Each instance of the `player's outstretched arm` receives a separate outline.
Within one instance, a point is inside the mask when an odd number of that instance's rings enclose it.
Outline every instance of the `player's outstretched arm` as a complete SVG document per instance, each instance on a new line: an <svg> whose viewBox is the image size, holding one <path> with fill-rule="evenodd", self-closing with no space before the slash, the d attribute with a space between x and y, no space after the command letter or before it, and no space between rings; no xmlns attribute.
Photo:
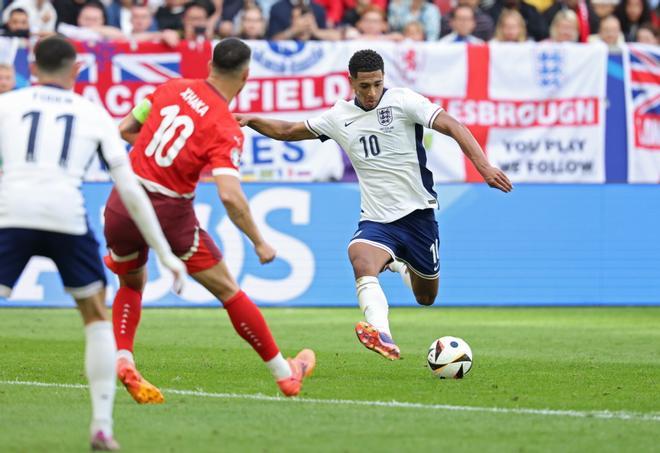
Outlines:
<svg viewBox="0 0 660 453"><path fill-rule="evenodd" d="M498 168L491 166L477 141L469 130L461 123L443 110L437 115L433 125L433 129L451 137L457 141L462 151L474 165L485 181L491 187L496 188L504 192L510 192L513 188L512 184L506 174Z"/></svg>
<svg viewBox="0 0 660 453"><path fill-rule="evenodd" d="M277 120L249 115L235 114L234 116L241 126L247 126L260 133L266 136L277 140L286 141L296 141L312 139L318 138L306 127L304 122L292 122Z"/></svg>
<svg viewBox="0 0 660 453"><path fill-rule="evenodd" d="M134 118L132 113L130 113L122 119L119 125L119 129L121 137L127 142L131 145L133 145L137 138L139 134L142 124L140 123Z"/></svg>
<svg viewBox="0 0 660 453"><path fill-rule="evenodd" d="M231 220L250 240L253 244L256 252L261 264L265 264L274 260L276 252L264 239L255 223L251 213L247 199L241 187L239 178L232 175L217 175L214 176L220 198Z"/></svg>

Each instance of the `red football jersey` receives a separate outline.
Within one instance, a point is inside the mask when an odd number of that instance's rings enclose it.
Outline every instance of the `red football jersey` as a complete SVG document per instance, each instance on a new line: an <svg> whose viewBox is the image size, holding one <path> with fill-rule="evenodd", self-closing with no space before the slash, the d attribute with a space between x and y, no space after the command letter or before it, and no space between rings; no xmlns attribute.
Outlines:
<svg viewBox="0 0 660 453"><path fill-rule="evenodd" d="M237 177L243 143L243 136L240 126L230 113L228 103L220 93L205 80L175 79L161 85L157 90L147 97L151 103L151 109L130 154L133 169L148 189L175 196L192 197L202 170L209 165L213 175L234 173Z"/></svg>

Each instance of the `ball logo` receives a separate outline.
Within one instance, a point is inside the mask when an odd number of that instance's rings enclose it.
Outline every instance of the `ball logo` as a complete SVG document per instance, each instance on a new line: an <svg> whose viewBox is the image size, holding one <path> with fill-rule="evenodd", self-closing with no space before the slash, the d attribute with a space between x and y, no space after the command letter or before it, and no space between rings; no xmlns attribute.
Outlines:
<svg viewBox="0 0 660 453"><path fill-rule="evenodd" d="M323 59L324 55L323 44L319 43L309 43L293 41L285 41L281 42L270 42L257 44L253 48L253 56L255 61L266 69L279 74L299 74L313 67Z"/></svg>
<svg viewBox="0 0 660 453"><path fill-rule="evenodd" d="M392 107L387 107L383 108L377 109L377 113L379 125L386 126L392 123L393 119Z"/></svg>

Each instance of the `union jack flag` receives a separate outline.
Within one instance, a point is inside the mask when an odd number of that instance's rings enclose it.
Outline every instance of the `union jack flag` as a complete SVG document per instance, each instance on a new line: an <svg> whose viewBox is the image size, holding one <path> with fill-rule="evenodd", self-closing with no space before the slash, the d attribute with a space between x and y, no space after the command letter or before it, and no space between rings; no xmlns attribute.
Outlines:
<svg viewBox="0 0 660 453"><path fill-rule="evenodd" d="M634 108L636 114L655 115L660 115L660 50L658 47L640 46L630 46L630 66L631 88Z"/></svg>
<svg viewBox="0 0 660 453"><path fill-rule="evenodd" d="M79 54L79 60L82 64L78 78L78 82L87 83L97 83L104 78L111 80L113 84L129 82L136 82L154 84L161 84L171 79L181 77L181 53L175 51L169 52L153 52L154 49L146 49L140 48L126 53L115 44L106 45L100 44L92 48L87 48Z"/></svg>
<svg viewBox="0 0 660 453"><path fill-rule="evenodd" d="M184 77L197 78L206 76L206 65L210 56L210 44L200 47L184 42L177 48L171 48L159 43L100 42L91 45L81 42L76 42L81 68L77 80L76 91L104 105L112 116L121 117L126 114L129 107L158 86L172 79Z"/></svg>
<svg viewBox="0 0 660 453"><path fill-rule="evenodd" d="M635 143L637 147L660 152L660 49L656 46L630 46L630 78L635 134Z"/></svg>
<svg viewBox="0 0 660 453"><path fill-rule="evenodd" d="M115 55L113 59L112 75L114 83L119 83L125 81L141 81L145 83L161 84L171 79L181 77L181 72L180 68L181 56L179 53L156 53L154 54L123 54Z"/></svg>

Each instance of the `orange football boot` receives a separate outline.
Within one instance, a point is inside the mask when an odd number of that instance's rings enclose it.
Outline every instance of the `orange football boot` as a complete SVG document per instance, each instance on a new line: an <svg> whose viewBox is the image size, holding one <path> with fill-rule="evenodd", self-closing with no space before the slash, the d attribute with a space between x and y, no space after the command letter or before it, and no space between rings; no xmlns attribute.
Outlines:
<svg viewBox="0 0 660 453"><path fill-rule="evenodd" d="M164 402L164 398L160 390L141 376L132 362L127 359L122 357L117 360L116 368L118 377L134 400L140 404L159 404Z"/></svg>
<svg viewBox="0 0 660 453"><path fill-rule="evenodd" d="M396 360L400 359L400 348L395 344L390 336L383 332L380 332L370 324L363 321L361 321L356 324L355 331L357 336L361 343L367 348L378 353L389 360Z"/></svg>
<svg viewBox="0 0 660 453"><path fill-rule="evenodd" d="M277 383L280 389L285 396L289 397L298 395L302 387L303 379L312 375L314 369L316 364L315 352L310 349L303 349L292 359L288 359L288 362L291 368L292 374L290 377L278 380Z"/></svg>

